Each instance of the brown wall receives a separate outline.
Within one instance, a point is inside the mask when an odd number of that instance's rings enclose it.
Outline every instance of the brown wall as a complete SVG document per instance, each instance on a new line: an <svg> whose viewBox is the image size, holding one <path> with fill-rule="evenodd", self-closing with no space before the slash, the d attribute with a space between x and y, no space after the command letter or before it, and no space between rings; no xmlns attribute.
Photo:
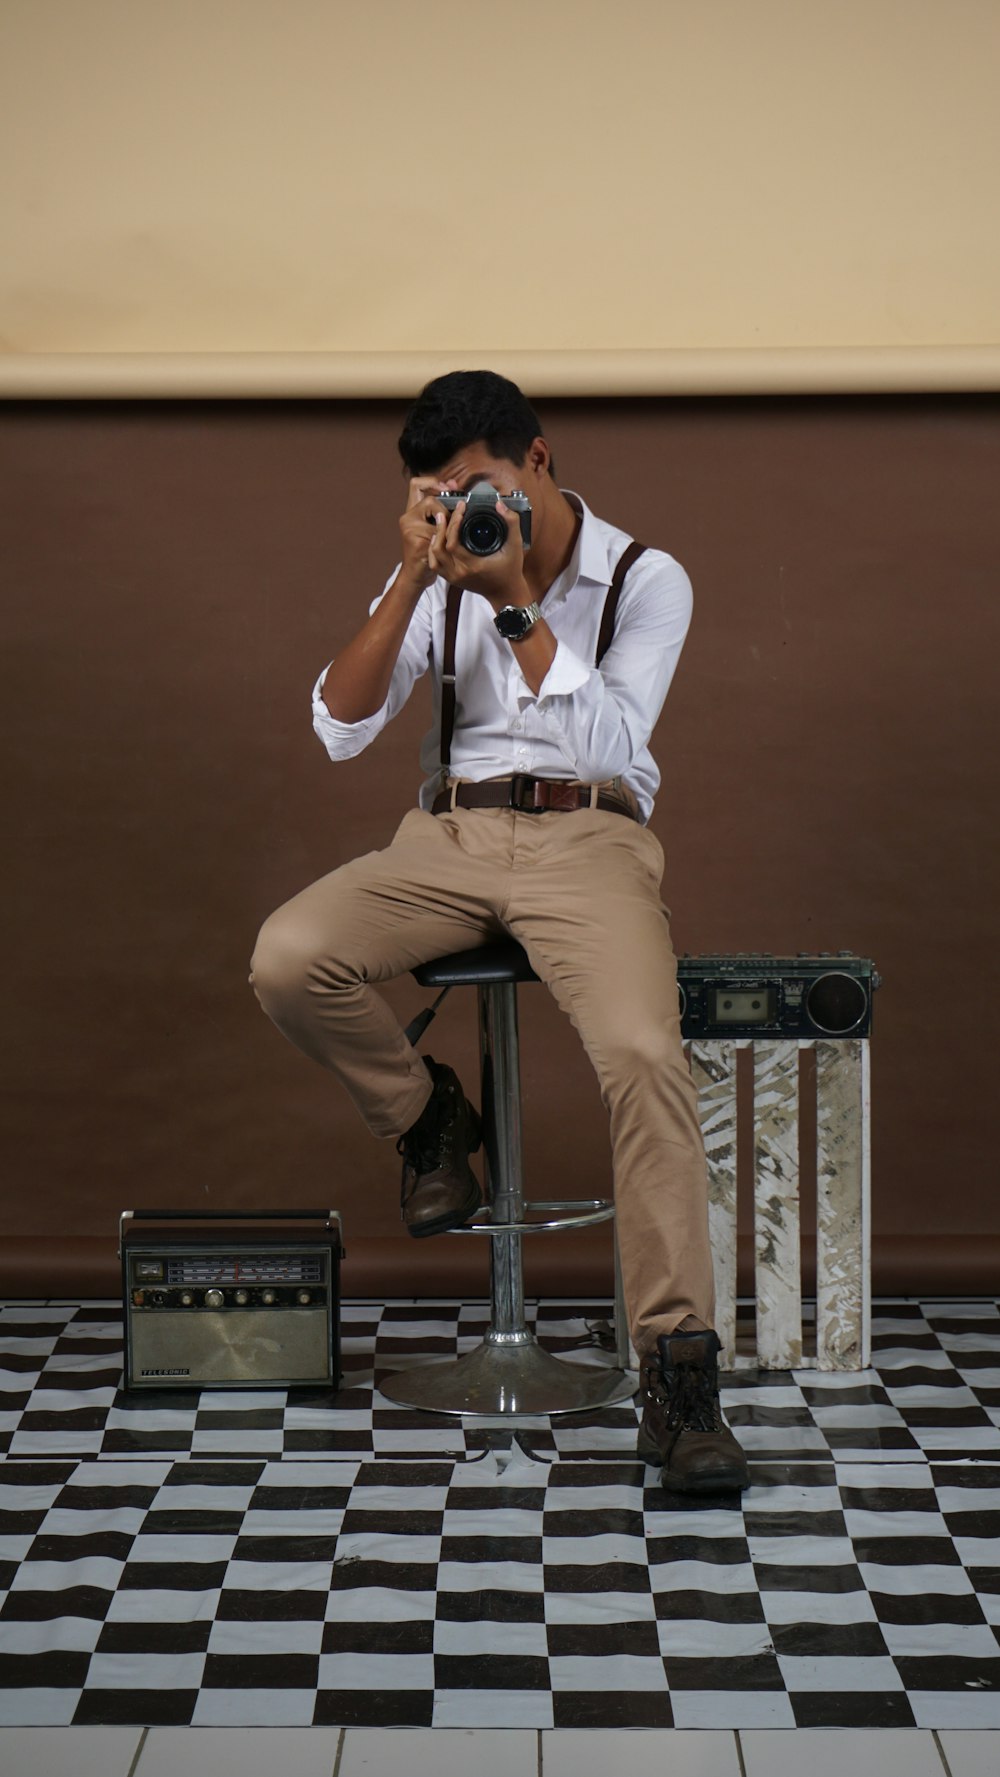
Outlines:
<svg viewBox="0 0 1000 1777"><path fill-rule="evenodd" d="M258 1011L246 982L248 956L263 915L315 876L385 839L417 792L416 744L426 722L423 690L370 754L334 768L309 730L311 679L356 625L396 556L396 404L10 405L0 411L0 500L3 509L6 934L2 1289L15 1293L114 1289L114 1226L121 1207L279 1207L293 1200L339 1206L346 1220L348 1293L434 1292L482 1278L481 1244L452 1238L418 1249L398 1236L395 1153L370 1139L330 1082L284 1043ZM695 582L695 624L655 742L665 781L653 820L669 859L666 889L678 951L840 949L872 955L883 976L873 1044L875 1286L884 1290L994 1289L998 1279L994 1022L1000 997L998 954L996 664L1000 651L998 398L550 403L543 410L563 483L581 489L598 511L678 555ZM588 1063L541 988L522 996L528 1166L535 1195L597 1195L607 1184L605 1121ZM529 1279L539 1288L604 1283L607 1235L534 1243ZM473 1076L473 1008L453 994L435 1026L433 1047ZM389 991L404 1018L425 1001L408 979Z"/></svg>

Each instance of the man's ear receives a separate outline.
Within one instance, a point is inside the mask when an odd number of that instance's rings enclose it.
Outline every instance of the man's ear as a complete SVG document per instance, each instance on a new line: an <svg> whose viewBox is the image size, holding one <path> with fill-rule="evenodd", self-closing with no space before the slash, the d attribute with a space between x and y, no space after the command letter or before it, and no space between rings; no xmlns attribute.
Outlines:
<svg viewBox="0 0 1000 1777"><path fill-rule="evenodd" d="M545 439L539 436L533 440L527 451L525 465L529 470L533 478L540 479L548 475L551 459L551 451Z"/></svg>

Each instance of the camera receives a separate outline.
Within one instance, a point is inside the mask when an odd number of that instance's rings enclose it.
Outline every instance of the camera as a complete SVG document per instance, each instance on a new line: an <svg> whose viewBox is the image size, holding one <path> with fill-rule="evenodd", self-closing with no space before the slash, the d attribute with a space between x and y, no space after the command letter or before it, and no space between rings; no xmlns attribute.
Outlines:
<svg viewBox="0 0 1000 1777"><path fill-rule="evenodd" d="M488 556L499 551L507 541L507 526L503 516L497 509L497 502L502 499L505 506L518 514L523 548L528 550L531 540L531 506L526 495L518 489L502 496L487 480L476 483L465 495L442 492L436 496L440 504L451 513L464 501L467 507L459 531L459 543L469 554Z"/></svg>

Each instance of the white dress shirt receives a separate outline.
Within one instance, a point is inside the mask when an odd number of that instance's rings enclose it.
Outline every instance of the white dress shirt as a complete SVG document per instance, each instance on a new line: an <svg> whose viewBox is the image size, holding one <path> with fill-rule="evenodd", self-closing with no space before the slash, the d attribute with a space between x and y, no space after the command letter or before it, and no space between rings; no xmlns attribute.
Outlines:
<svg viewBox="0 0 1000 1777"><path fill-rule="evenodd" d="M630 536L593 515L579 497L564 489L582 521L571 561L538 602L557 643L555 656L537 694L531 690L519 667L516 647L498 635L487 599L467 590L462 599L456 646L456 720L451 752L451 774L472 781L517 774L598 783L620 776L638 799L643 822L648 820L661 777L647 746L673 676L690 621L693 595L687 574L669 554L650 548L629 571L618 605L613 641L598 671L594 663L603 608L615 565ZM334 719L322 698L326 668L313 690L313 726L332 760L351 759L367 747L405 704L417 679L430 670L433 689L433 723L421 745L420 760L425 776L419 804L428 809L440 787L440 704L447 582L439 577L422 593L404 638L384 706L371 716L351 725ZM374 610L400 570L398 566L370 610Z"/></svg>

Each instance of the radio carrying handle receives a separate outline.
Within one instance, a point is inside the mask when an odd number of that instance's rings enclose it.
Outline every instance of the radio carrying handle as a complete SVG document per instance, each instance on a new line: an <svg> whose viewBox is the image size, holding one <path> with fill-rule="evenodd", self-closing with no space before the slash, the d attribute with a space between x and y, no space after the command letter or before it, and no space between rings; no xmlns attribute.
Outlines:
<svg viewBox="0 0 1000 1777"><path fill-rule="evenodd" d="M345 1256L343 1250L343 1229L341 1214L334 1210L312 1209L296 1209L277 1211L154 1210L150 1209L124 1210L119 1217L118 1257L122 1255L126 1224L133 1221L186 1221L214 1222L245 1221L259 1222L274 1221L322 1221L326 1227L336 1226L341 1243L341 1256Z"/></svg>

